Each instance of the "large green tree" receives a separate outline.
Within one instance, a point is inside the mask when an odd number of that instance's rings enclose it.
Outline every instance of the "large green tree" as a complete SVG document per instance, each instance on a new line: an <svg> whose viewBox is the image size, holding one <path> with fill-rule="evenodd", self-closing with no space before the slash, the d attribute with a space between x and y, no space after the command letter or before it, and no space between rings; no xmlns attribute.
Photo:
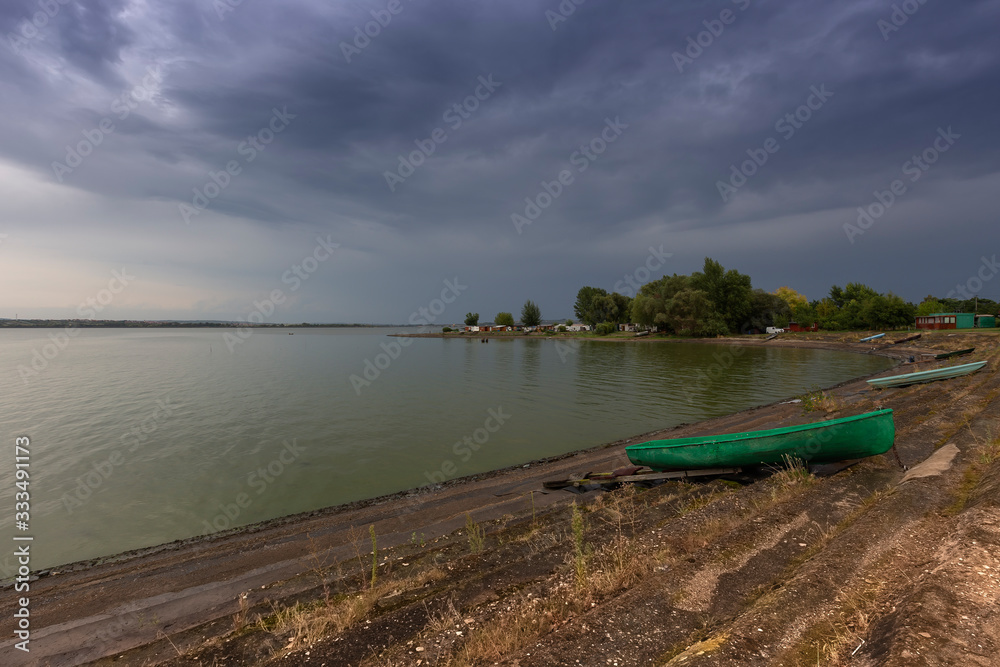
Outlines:
<svg viewBox="0 0 1000 667"><path fill-rule="evenodd" d="M466 314L464 322L466 326L478 326L479 314L470 312Z"/></svg>
<svg viewBox="0 0 1000 667"><path fill-rule="evenodd" d="M812 304L821 327L834 330L889 329L911 326L917 313L917 307L892 293L881 294L869 286L861 283L848 283L843 289L835 285L831 289L829 298Z"/></svg>
<svg viewBox="0 0 1000 667"><path fill-rule="evenodd" d="M539 308L532 300L527 300L522 308L521 315L521 321L524 326L538 326L541 322L541 313Z"/></svg>
<svg viewBox="0 0 1000 667"><path fill-rule="evenodd" d="M610 322L615 324L630 322L632 298L615 292L609 293L601 288L586 286L578 290L577 299L574 305L574 313L578 320L593 326L601 322Z"/></svg>
<svg viewBox="0 0 1000 667"><path fill-rule="evenodd" d="M677 292L671 300L666 316L672 329L681 335L694 336L712 336L725 334L728 330L725 321L717 311L708 294L702 290L686 289Z"/></svg>
<svg viewBox="0 0 1000 667"><path fill-rule="evenodd" d="M501 312L496 315L494 320L495 324L503 326L513 326L515 323L512 313L506 312Z"/></svg>
<svg viewBox="0 0 1000 667"><path fill-rule="evenodd" d="M694 289L704 291L718 313L725 323L729 331L738 331L745 327L751 314L751 299L753 290L750 276L741 273L735 270L725 270L722 264L706 256L702 272L691 274L691 285Z"/></svg>
<svg viewBox="0 0 1000 667"><path fill-rule="evenodd" d="M666 313L675 294L689 287L689 276L675 274L668 276L664 276L658 280L647 283L642 286L631 304L631 321L646 326L657 326L669 332L674 331Z"/></svg>
<svg viewBox="0 0 1000 667"><path fill-rule="evenodd" d="M786 326L791 316L788 302L776 294L767 292L761 289L754 289L750 298L750 311L746 325L737 330L741 333L747 333L753 330L763 331L770 326Z"/></svg>
<svg viewBox="0 0 1000 667"><path fill-rule="evenodd" d="M777 289L772 293L785 301L788 305L790 309L794 309L795 307L808 304L808 299L803 295L790 287L782 286Z"/></svg>
<svg viewBox="0 0 1000 667"><path fill-rule="evenodd" d="M919 316L925 316L934 313L945 312L945 305L940 301L931 295L929 295L918 305L916 314Z"/></svg>
<svg viewBox="0 0 1000 667"><path fill-rule="evenodd" d="M594 301L602 299L608 295L606 290L596 287L586 286L581 288L578 292L576 301L574 305L574 314L578 320L593 326L599 322L604 321L601 317L599 309L600 305Z"/></svg>

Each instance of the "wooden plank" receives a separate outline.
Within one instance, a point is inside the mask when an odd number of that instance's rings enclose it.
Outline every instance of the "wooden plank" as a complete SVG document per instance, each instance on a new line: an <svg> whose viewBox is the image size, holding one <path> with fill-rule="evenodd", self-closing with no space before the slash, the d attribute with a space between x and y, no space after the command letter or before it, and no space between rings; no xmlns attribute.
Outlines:
<svg viewBox="0 0 1000 667"><path fill-rule="evenodd" d="M632 483L641 482L659 481L731 474L739 473L743 469L738 468L721 468L682 470L659 472L649 472L632 475L614 477L607 473L596 473L600 476L573 479L549 481L543 482L543 488L548 489L563 489L569 487L578 487L588 485L605 485L626 482Z"/></svg>
<svg viewBox="0 0 1000 667"><path fill-rule="evenodd" d="M740 472L741 468L718 468L714 469L706 469L684 470L655 473L642 473L630 476L619 477L607 480L609 482L628 482L679 479L694 477L717 475L732 474Z"/></svg>

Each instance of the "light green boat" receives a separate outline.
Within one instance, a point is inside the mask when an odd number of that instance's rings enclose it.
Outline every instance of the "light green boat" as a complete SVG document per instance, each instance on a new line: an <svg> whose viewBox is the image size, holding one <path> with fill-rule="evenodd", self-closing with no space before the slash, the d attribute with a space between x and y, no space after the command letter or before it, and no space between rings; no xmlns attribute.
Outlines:
<svg viewBox="0 0 1000 667"><path fill-rule="evenodd" d="M901 387L910 385L963 376L979 370L987 364L986 360L967 364L946 367L925 371L887 377L870 379L866 381L872 385L880 388Z"/></svg>
<svg viewBox="0 0 1000 667"><path fill-rule="evenodd" d="M743 433L718 435L651 441L626 447L627 456L634 465L647 466L655 470L681 470L705 468L718 468L781 464L786 456L796 457L811 463L825 463L862 458L884 453L892 447L895 433L892 410L885 409L860 415L797 426Z"/></svg>

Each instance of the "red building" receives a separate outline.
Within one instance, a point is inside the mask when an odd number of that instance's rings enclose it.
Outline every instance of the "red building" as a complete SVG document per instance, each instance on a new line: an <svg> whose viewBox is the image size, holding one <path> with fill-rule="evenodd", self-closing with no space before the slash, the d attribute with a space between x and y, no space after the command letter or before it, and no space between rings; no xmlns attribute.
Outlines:
<svg viewBox="0 0 1000 667"><path fill-rule="evenodd" d="M915 324L917 329L926 329L930 330L945 329L970 329L974 327L975 315L972 313L960 313L953 312L949 313L935 313L925 316L917 316Z"/></svg>
<svg viewBox="0 0 1000 667"><path fill-rule="evenodd" d="M790 322L788 327L789 331L794 332L803 332L810 331L815 332L819 330L818 322L814 322L812 325L805 327L795 322Z"/></svg>

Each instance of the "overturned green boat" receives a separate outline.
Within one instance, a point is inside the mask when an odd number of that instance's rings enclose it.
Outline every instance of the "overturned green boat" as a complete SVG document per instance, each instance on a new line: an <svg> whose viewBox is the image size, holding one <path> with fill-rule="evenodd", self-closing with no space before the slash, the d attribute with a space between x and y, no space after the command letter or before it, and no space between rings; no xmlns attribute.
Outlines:
<svg viewBox="0 0 1000 667"><path fill-rule="evenodd" d="M656 471L781 464L786 456L796 457L811 463L825 463L862 458L884 453L893 446L895 432L892 409L884 409L869 413L797 426L743 433L705 436L651 441L626 447L627 456L634 465L648 466Z"/></svg>

